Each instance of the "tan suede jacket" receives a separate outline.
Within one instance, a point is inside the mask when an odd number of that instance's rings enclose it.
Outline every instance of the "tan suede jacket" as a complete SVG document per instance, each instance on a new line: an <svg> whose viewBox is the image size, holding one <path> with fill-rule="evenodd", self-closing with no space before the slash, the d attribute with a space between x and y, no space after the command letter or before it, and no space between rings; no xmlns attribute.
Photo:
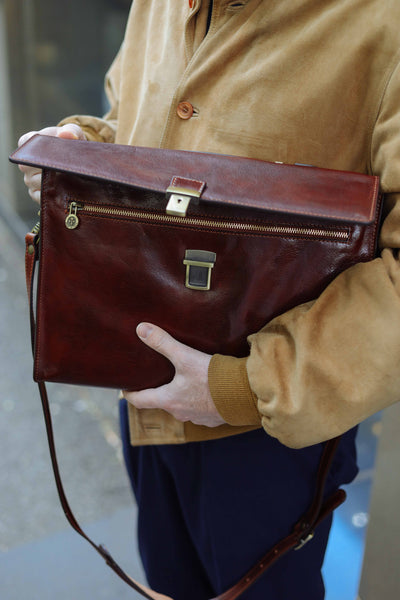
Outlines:
<svg viewBox="0 0 400 600"><path fill-rule="evenodd" d="M216 406L228 424L214 429L179 423L162 411L130 410L131 435L133 444L171 443L225 436L261 426L271 435L290 447L303 447L338 435L377 411L400 400L400 160L400 0L214 0L210 29L205 36L209 0L171 0L134 0L122 48L106 78L106 88L112 109L103 119L77 115L65 121L80 123L90 140L232 154L274 161L309 163L317 166L378 174L387 197L379 258L345 271L315 300L285 313L249 336L250 352L247 360L215 355L210 363L209 384ZM179 109L182 102L190 103L189 113Z"/></svg>

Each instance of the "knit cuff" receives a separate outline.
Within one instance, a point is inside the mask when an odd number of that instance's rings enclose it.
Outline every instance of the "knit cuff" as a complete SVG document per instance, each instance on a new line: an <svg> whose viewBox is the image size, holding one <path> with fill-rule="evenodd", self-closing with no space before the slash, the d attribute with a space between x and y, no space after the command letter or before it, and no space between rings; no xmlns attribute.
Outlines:
<svg viewBox="0 0 400 600"><path fill-rule="evenodd" d="M211 395L218 411L227 423L234 426L261 425L261 418L257 408L257 399L250 387L248 379L246 366L247 358L236 358L217 354L212 357L209 367L208 376Z"/></svg>

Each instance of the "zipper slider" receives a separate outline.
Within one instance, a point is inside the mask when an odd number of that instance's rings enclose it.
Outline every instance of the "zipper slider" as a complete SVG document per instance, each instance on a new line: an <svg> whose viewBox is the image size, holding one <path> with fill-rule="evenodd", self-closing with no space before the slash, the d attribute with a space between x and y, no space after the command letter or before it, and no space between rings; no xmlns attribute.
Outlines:
<svg viewBox="0 0 400 600"><path fill-rule="evenodd" d="M82 205L80 205L76 202L74 201L70 203L69 208L69 213L66 218L65 221L65 225L67 229L73 230L77 228L79 224L79 219L77 215L77 211L82 208Z"/></svg>
<svg viewBox="0 0 400 600"><path fill-rule="evenodd" d="M33 227L31 231L31 233L37 236L39 235L40 231L40 219ZM37 214L40 218L40 209Z"/></svg>

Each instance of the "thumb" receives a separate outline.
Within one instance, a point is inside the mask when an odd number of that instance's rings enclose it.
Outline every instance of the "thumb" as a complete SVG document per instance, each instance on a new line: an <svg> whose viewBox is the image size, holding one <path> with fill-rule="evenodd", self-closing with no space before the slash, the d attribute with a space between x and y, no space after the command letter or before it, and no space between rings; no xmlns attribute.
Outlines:
<svg viewBox="0 0 400 600"><path fill-rule="evenodd" d="M148 323L140 323L137 327L136 331L138 336L145 344L164 356L172 362L175 363L179 351L183 345L177 341L165 331L159 327Z"/></svg>
<svg viewBox="0 0 400 600"><path fill-rule="evenodd" d="M69 123L59 128L57 133L57 137L65 139L75 139L86 140L86 137L80 126L74 123Z"/></svg>

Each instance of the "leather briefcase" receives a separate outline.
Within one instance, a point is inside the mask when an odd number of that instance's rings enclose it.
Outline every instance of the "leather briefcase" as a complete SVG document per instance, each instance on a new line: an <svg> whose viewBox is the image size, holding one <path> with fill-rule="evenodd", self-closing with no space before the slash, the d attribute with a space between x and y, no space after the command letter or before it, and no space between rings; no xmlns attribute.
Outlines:
<svg viewBox="0 0 400 600"><path fill-rule="evenodd" d="M127 146L35 136L13 154L12 161L43 168L39 272L34 369L34 380L137 390L160 385L173 378L173 369L168 360L136 339L135 328L142 320L157 324L183 343L208 353L220 353L239 357L248 355L247 336L257 331L272 318L294 306L317 297L336 275L356 262L374 258L380 206L377 177L302 166L291 166L229 156Z"/></svg>
<svg viewBox="0 0 400 600"><path fill-rule="evenodd" d="M27 236L27 276L29 295L33 301L33 274L35 262L40 259L35 321L31 305L35 381L39 382L54 473L62 506L70 523L97 551L126 583L150 600L171 600L130 579L102 545L96 545L81 529L68 505L58 468L45 381L128 389L155 387L173 378L171 363L136 339L135 328L142 321L154 322L182 342L205 352L244 356L248 353L246 338L279 313L317 297L340 272L358 262L371 260L375 255L381 204L378 177L295 165L284 165L237 157L160 149L153 149L34 136L11 156L13 162L43 168L40 228ZM310 540L317 524L345 499L345 493L338 489L329 499L324 498L325 483L340 438L328 441L322 454L312 503L290 533L272 547L238 582L214 600L235 600L280 557Z"/></svg>

